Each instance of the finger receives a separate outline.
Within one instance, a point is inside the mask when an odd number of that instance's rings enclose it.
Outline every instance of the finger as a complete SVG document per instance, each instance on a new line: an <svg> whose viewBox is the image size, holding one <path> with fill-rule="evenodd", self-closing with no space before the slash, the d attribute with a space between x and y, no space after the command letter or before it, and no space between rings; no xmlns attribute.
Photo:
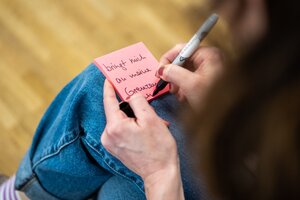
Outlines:
<svg viewBox="0 0 300 200"><path fill-rule="evenodd" d="M115 120L119 120L121 117L122 116L119 108L119 103L116 97L116 95L113 87L108 80L105 80L104 85L104 95L103 100L105 113L107 121L108 122Z"/></svg>
<svg viewBox="0 0 300 200"><path fill-rule="evenodd" d="M170 93L174 94L178 92L179 88L178 86L172 83L170 83Z"/></svg>
<svg viewBox="0 0 300 200"><path fill-rule="evenodd" d="M189 60L193 63L193 66L197 68L203 64L204 62L207 63L217 64L218 63L223 63L224 59L224 57L223 52L219 49L215 47L201 47L197 49L197 50L191 57Z"/></svg>
<svg viewBox="0 0 300 200"><path fill-rule="evenodd" d="M164 65L172 63L175 58L176 58L179 53L183 48L186 45L184 44L178 44L164 54L160 59L160 65Z"/></svg>
<svg viewBox="0 0 300 200"><path fill-rule="evenodd" d="M137 119L141 119L142 120L146 119L150 117L157 116L155 112L143 95L142 95L138 93L138 94L133 95L129 100L129 103Z"/></svg>
<svg viewBox="0 0 300 200"><path fill-rule="evenodd" d="M199 80L199 75L197 75L194 73L182 67L176 65L170 64L165 66L161 73L161 78L166 81L171 83L179 87L181 90L186 91L193 88L190 87L193 86L197 81L198 78Z"/></svg>

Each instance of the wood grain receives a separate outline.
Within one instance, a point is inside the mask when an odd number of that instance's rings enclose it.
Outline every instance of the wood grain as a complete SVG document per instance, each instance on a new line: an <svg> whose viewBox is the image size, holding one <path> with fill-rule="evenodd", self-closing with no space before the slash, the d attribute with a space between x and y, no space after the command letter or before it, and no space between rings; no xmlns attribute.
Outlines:
<svg viewBox="0 0 300 200"><path fill-rule="evenodd" d="M19 163L29 146L36 127L41 117L51 101L64 85L87 66L94 58L142 40L158 59L166 51L177 43L187 41L209 13L204 1L188 0L166 0L162 1L148 0L48 0L0 0L0 7L0 141L0 171L9 175L15 172ZM221 33L224 28L221 22L214 30L206 42L212 41L227 46Z"/></svg>

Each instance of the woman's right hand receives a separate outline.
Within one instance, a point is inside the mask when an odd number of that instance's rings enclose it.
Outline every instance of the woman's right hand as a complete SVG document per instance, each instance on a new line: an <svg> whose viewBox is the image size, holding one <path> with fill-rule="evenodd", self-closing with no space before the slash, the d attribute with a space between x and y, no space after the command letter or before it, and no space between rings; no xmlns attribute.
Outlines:
<svg viewBox="0 0 300 200"><path fill-rule="evenodd" d="M176 95L180 101L186 100L193 108L197 108L207 90L210 85L222 71L224 66L223 60L223 56L220 50L214 47L201 47L185 62L184 67L181 67L176 65L170 64L175 58L179 53L185 44L179 44L164 54L160 60L160 68L158 69L157 76L170 83L170 92L176 94Z"/></svg>

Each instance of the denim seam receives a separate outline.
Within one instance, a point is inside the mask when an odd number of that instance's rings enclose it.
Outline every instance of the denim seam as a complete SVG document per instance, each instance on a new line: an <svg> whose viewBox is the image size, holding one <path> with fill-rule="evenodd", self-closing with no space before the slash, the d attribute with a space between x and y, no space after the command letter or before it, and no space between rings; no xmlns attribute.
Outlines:
<svg viewBox="0 0 300 200"><path fill-rule="evenodd" d="M45 160L51 157L56 155L65 147L74 142L79 138L79 134L77 134L74 138L60 146L55 152L49 154L44 156L33 165L32 170L34 170L36 166Z"/></svg>
<svg viewBox="0 0 300 200"><path fill-rule="evenodd" d="M55 155L59 153L63 147L64 148L67 145L75 141L79 136L79 132L78 130L77 132L78 134L75 134L76 136L75 138L71 140L59 147L56 151L57 152L52 153L47 155L47 153L45 155L43 154L39 157L42 157L33 165L32 170L40 163L46 159ZM77 91L72 100L69 107L68 108L66 116L67 119L70 115L71 109L73 107L74 103L78 98L82 92L81 88ZM75 128L69 131L68 129L71 128L67 126L63 129L68 133L73 134L73 132L76 132ZM61 138L60 141L64 138L69 135L70 134L66 134L65 137ZM48 148L47 150L45 152L48 152Z"/></svg>
<svg viewBox="0 0 300 200"><path fill-rule="evenodd" d="M106 161L102 155L98 150L93 147L93 145L91 145L85 138L81 138L84 139L86 141L87 145L95 151L102 157L105 164L113 171L117 174L128 180L132 182L136 185L139 190L145 194L145 193L138 185L135 181L133 181L125 175L122 174L117 171L110 166Z"/></svg>
<svg viewBox="0 0 300 200"><path fill-rule="evenodd" d="M37 180L35 175L34 174L28 179L30 180L25 182L27 183L25 184L21 187L19 189L20 191L24 191L24 193L27 189L27 188L31 186L34 182L35 181Z"/></svg>
<svg viewBox="0 0 300 200"><path fill-rule="evenodd" d="M79 89L74 96L71 102L66 115L66 118L69 118L71 110L71 108L73 108L75 103L74 102L79 98L81 93L84 93L82 92L86 90L82 89L82 90L80 89L84 86L81 85ZM66 126L65 129L65 130L69 131L67 130L71 127ZM71 129L71 133L73 130L75 129Z"/></svg>

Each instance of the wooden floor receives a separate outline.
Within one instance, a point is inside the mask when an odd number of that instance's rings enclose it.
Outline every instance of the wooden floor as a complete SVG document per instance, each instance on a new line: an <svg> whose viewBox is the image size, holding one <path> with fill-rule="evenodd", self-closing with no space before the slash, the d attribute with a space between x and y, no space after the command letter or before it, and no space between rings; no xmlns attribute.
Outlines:
<svg viewBox="0 0 300 200"><path fill-rule="evenodd" d="M209 13L203 1L195 0L166 0L162 1L154 0L62 0L58 1L48 0L0 0L0 130L0 171L9 175L15 172L21 159L31 142L36 127L44 111L60 89L96 57L103 55L112 51L140 41L143 41L152 52L158 58L167 50L177 43L187 41ZM219 44L226 45L225 41L219 42L224 38L221 33L223 28L220 22L205 42L215 42Z"/></svg>

